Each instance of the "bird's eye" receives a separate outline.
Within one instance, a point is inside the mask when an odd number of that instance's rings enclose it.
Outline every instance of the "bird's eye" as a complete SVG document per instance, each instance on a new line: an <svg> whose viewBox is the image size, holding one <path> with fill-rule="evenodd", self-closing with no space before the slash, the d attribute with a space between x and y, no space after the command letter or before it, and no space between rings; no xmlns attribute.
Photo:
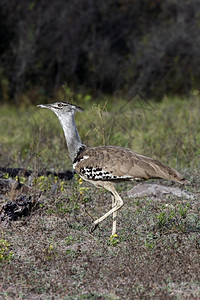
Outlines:
<svg viewBox="0 0 200 300"><path fill-rule="evenodd" d="M63 107L63 104L62 103L58 103L58 107L61 107L59 108Z"/></svg>

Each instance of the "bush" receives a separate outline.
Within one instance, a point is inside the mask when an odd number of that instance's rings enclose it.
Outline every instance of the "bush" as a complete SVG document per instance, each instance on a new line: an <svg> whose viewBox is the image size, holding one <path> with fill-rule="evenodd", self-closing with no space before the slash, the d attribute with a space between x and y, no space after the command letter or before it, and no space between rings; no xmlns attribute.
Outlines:
<svg viewBox="0 0 200 300"><path fill-rule="evenodd" d="M131 96L136 89L142 90L147 96L160 98L167 94L182 94L189 93L192 88L199 88L200 69L196 67L199 63L200 33L199 20L200 8L198 0L191 0L183 2L168 0L162 1L156 0L148 1L144 0L126 1L117 0L99 1L84 0L67 1L63 0L53 1L20 1L14 0L8 1L2 0L0 4L0 18L1 26L0 35L1 41L0 52L2 69L0 71L0 86L1 98L7 99L11 96L15 96L31 88L33 93L40 95L54 95L55 91L65 82L71 87L82 86L95 92L113 93L117 90L127 91Z"/></svg>

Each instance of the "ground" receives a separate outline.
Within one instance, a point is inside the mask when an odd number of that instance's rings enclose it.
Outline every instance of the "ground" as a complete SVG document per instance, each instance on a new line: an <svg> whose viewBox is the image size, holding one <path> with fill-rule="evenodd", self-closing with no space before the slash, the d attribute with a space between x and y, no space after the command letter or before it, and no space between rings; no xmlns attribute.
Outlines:
<svg viewBox="0 0 200 300"><path fill-rule="evenodd" d="M28 177L21 173L16 179L29 188L17 189L13 187L6 192L2 190L0 198L1 220L0 255L0 299L73 299L200 299L200 293L200 204L199 200L200 182L199 170L196 157L192 156L190 160L193 166L186 160L179 163L174 158L173 165L186 175L187 179L191 181L191 185L180 187L196 195L194 199L181 198L169 195L156 197L129 198L126 193L133 187L133 183L119 184L117 188L124 201L124 205L118 214L117 221L117 236L111 237L112 227L112 218L107 219L91 234L90 229L92 221L105 213L111 206L111 195L103 189L98 189L84 182L77 176L70 180L61 179L54 175L37 175L37 172ZM31 154L25 150L24 144L20 155L6 151L6 142L2 143L0 160L2 166L6 164L10 166L24 167L39 170L41 160L42 169L46 164L46 170L55 165L54 170L58 170L59 161L63 161L63 157L58 158L54 165L53 157L47 156L48 148L45 153L42 145L49 143L47 135L39 144L32 146ZM6 203L11 202L21 203L28 200L32 203L30 207L27 203L28 214L14 220L4 210ZM164 181L155 181L166 186L173 187L179 185ZM3 173L1 178L10 178L9 174ZM55 140L50 146L55 149L57 144ZM32 165L28 164L28 159L32 161ZM177 141L179 148L182 141ZM65 149L65 143L60 148ZM69 163L66 168L71 168ZM45 156L41 159L44 152Z"/></svg>

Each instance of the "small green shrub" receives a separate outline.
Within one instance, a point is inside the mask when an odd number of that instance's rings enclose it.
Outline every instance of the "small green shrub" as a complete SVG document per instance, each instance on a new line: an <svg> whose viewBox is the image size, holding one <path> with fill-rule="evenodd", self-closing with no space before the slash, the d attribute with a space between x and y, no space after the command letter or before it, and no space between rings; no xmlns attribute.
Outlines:
<svg viewBox="0 0 200 300"><path fill-rule="evenodd" d="M178 205L174 207L171 205L163 205L160 212L155 216L157 225L156 226L160 232L173 231L186 231L187 229L187 221L186 219L189 207L189 203L185 203L187 204L178 204Z"/></svg>
<svg viewBox="0 0 200 300"><path fill-rule="evenodd" d="M114 234L113 236L112 234L108 241L108 245L115 247L116 246L119 244L119 239L117 234Z"/></svg>
<svg viewBox="0 0 200 300"><path fill-rule="evenodd" d="M9 262L13 257L13 253L14 252L10 251L10 245L8 241L6 239L2 238L0 240L0 263L7 262Z"/></svg>
<svg viewBox="0 0 200 300"><path fill-rule="evenodd" d="M145 244L146 248L153 249L155 246L156 242L158 238L158 236L152 233L150 233L148 234L147 235L145 240Z"/></svg>

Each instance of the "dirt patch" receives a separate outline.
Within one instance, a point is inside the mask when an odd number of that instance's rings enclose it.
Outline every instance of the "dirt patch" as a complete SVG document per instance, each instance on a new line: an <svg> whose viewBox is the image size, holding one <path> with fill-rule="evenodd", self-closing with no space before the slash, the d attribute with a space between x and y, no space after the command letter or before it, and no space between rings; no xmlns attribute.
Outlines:
<svg viewBox="0 0 200 300"><path fill-rule="evenodd" d="M121 188L125 204L118 214L117 224L119 236L116 244L110 241L112 218L108 219L102 223L94 233L90 235L89 230L92 220L101 215L110 208L111 204L110 194L90 186L85 183L81 184L82 190L78 180L67 181L64 186L60 180L56 186L51 178L51 184L46 191L40 191L40 205L26 216L22 216L14 221L8 219L1 222L1 229L2 239L10 243L9 250L13 252L12 260L2 262L0 277L1 284L0 293L0 299L120 299L196 299L200 298L200 292L198 283L200 278L200 262L199 258L200 248L199 199L193 199L188 202L188 198L164 197L160 194L156 201L144 196L140 201L134 198L127 199L124 184ZM5 206L11 194L7 193L0 204ZM12 201L15 197L19 197L20 190L14 190L12 194Z"/></svg>

